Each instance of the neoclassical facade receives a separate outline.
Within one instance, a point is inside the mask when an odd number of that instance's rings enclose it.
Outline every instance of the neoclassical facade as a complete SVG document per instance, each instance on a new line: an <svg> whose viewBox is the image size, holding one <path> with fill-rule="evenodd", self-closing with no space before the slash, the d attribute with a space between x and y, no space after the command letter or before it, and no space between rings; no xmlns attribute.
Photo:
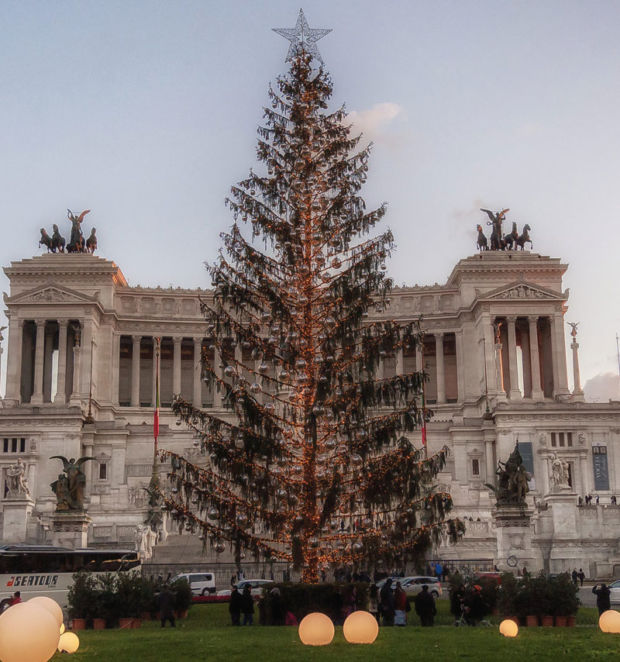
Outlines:
<svg viewBox="0 0 620 662"><path fill-rule="evenodd" d="M554 571L580 566L592 577L620 573L620 508L613 503L620 492L620 403L585 403L579 383L577 343L572 337L574 389L570 392L566 359L566 311L568 295L561 287L567 266L557 259L529 252L487 251L459 261L444 285L395 288L387 309L371 313L371 318L422 319L425 346L416 352L384 357L380 370L385 376L423 368L429 375L425 398L435 414L428 428L429 451L448 445L451 459L438 481L453 494L457 513L466 520L467 532L461 543L435 550L439 558L477 560L502 567L509 561ZM146 511L145 491L153 466L152 418L155 399L154 338L161 338L161 446L199 456L191 435L177 424L168 407L177 392L200 407L226 412L220 395L201 380L200 357L204 351L218 370L220 363L211 346L199 303L210 298L210 291L131 287L115 263L90 254L48 254L12 263L5 271L10 281L10 294L4 297L9 322L6 391L0 410L0 462L4 497L1 501L3 541L47 541L56 500L50 488L62 466L50 456L93 457L95 461L85 463L89 545L133 545ZM506 531L497 520L494 497L485 484L494 482L497 462L506 460L517 442L530 476L526 529ZM23 460L29 491L27 508L6 485L19 457ZM593 494L592 504L580 505L579 497ZM564 468L561 482L553 472L554 465Z"/></svg>

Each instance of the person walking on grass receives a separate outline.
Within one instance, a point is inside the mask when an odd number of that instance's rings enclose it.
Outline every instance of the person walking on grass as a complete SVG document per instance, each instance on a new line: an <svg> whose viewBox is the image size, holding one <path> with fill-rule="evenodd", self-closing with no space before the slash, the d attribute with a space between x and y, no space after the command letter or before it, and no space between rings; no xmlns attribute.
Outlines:
<svg viewBox="0 0 620 662"><path fill-rule="evenodd" d="M175 627L174 605L175 597L168 585L164 585L159 595L158 601L161 623L161 628L165 628L166 621L169 621L171 627Z"/></svg>
<svg viewBox="0 0 620 662"><path fill-rule="evenodd" d="M243 625L253 625L254 605L254 600L251 591L250 585L249 584L244 587L243 593L241 597L241 612L243 615Z"/></svg>
<svg viewBox="0 0 620 662"><path fill-rule="evenodd" d="M428 591L428 585L422 585L422 591L414 598L415 610L421 621L421 625L425 627L434 625L434 617L436 613L436 607L434 598Z"/></svg>
<svg viewBox="0 0 620 662"><path fill-rule="evenodd" d="M232 591L230 598L229 605L229 612L231 616L231 622L233 626L240 626L240 618L242 606L242 597L236 585Z"/></svg>
<svg viewBox="0 0 620 662"><path fill-rule="evenodd" d="M599 616L604 612L611 609L610 600L610 596L611 592L605 583L598 585L593 586L592 593L597 596L597 607L599 612Z"/></svg>
<svg viewBox="0 0 620 662"><path fill-rule="evenodd" d="M394 625L399 626L406 626L406 609L408 605L406 592L402 588L401 583L397 581L394 596Z"/></svg>

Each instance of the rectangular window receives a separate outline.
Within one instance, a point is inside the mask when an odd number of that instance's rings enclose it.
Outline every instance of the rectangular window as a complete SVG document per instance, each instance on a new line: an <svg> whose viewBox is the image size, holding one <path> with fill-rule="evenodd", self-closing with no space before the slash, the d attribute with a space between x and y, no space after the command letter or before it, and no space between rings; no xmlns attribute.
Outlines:
<svg viewBox="0 0 620 662"><path fill-rule="evenodd" d="M560 432L558 436L559 436L559 445L560 447L564 447L565 445L565 434L562 432Z"/></svg>
<svg viewBox="0 0 620 662"><path fill-rule="evenodd" d="M17 452L18 447L17 444L18 441L17 438L12 438L11 441L11 452Z"/></svg>
<svg viewBox="0 0 620 662"><path fill-rule="evenodd" d="M557 445L556 438L556 434L557 433L553 432L551 434L551 445L552 447L556 447Z"/></svg>
<svg viewBox="0 0 620 662"><path fill-rule="evenodd" d="M20 441L20 452L23 453L25 452L25 438L21 438Z"/></svg>
<svg viewBox="0 0 620 662"><path fill-rule="evenodd" d="M4 453L8 453L9 451L9 440L8 438L4 438L3 441L3 451Z"/></svg>
<svg viewBox="0 0 620 662"><path fill-rule="evenodd" d="M567 438L567 445L568 447L572 447L573 443L572 436L572 432L568 432L566 436Z"/></svg>
<svg viewBox="0 0 620 662"><path fill-rule="evenodd" d="M99 479L102 480L106 480L107 478L107 463L104 462L99 464Z"/></svg>
<svg viewBox="0 0 620 662"><path fill-rule="evenodd" d="M524 466L526 471L532 476L534 476L534 464L533 455L532 442L518 442L518 449L523 461Z"/></svg>
<svg viewBox="0 0 620 662"><path fill-rule="evenodd" d="M603 490L609 490L609 476L608 467L607 446L593 446L592 449L593 467L594 479L594 487L596 491Z"/></svg>
<svg viewBox="0 0 620 662"><path fill-rule="evenodd" d="M480 468L479 459L475 458L473 459L472 460L472 475L475 476L479 476L480 474Z"/></svg>

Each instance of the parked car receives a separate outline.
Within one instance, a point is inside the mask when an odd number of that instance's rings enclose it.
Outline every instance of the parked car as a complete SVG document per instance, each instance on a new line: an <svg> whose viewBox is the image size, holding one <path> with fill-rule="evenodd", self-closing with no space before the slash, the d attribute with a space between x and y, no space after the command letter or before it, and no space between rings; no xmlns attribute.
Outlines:
<svg viewBox="0 0 620 662"><path fill-rule="evenodd" d="M440 581L436 577L424 576L413 576L403 577L395 576L388 578L392 580L392 588L396 588L396 583L400 582L401 586L408 595L416 595L422 591L422 586L425 584L429 586L429 591L433 597L437 598L442 596L442 589ZM377 588L380 590L388 579L387 578L377 582Z"/></svg>
<svg viewBox="0 0 620 662"><path fill-rule="evenodd" d="M172 578L172 582L182 579L185 579L189 583L193 596L203 596L215 594L216 590L215 579L215 574L206 572L208 573L182 573Z"/></svg>
<svg viewBox="0 0 620 662"><path fill-rule="evenodd" d="M267 588L274 583L272 580L262 579L246 579L240 581L235 584L235 587L242 593L248 584L251 588L251 594L256 597L261 596L263 588ZM217 592L217 596L228 597L232 594L232 589L225 589Z"/></svg>
<svg viewBox="0 0 620 662"><path fill-rule="evenodd" d="M608 585L610 592L610 600L611 604L620 604L620 580L616 580L609 584Z"/></svg>
<svg viewBox="0 0 620 662"><path fill-rule="evenodd" d="M435 598L438 598L442 596L442 587L439 578L427 576L413 576L400 579L402 587L408 595L416 595L421 592L424 585L428 586L429 593Z"/></svg>

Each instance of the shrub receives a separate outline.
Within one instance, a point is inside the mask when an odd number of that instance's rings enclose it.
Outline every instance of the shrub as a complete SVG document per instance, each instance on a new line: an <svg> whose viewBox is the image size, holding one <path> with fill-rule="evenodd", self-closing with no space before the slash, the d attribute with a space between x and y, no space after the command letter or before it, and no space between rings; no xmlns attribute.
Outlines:
<svg viewBox="0 0 620 662"><path fill-rule="evenodd" d="M68 596L69 616L72 618L79 618L90 619L95 616L97 591L96 582L91 573L85 571L81 571L73 574L73 583L69 589Z"/></svg>
<svg viewBox="0 0 620 662"><path fill-rule="evenodd" d="M192 594L190 585L187 579L183 578L175 581L170 584L170 588L175 596L175 610L180 611L185 611L189 609L192 601Z"/></svg>

